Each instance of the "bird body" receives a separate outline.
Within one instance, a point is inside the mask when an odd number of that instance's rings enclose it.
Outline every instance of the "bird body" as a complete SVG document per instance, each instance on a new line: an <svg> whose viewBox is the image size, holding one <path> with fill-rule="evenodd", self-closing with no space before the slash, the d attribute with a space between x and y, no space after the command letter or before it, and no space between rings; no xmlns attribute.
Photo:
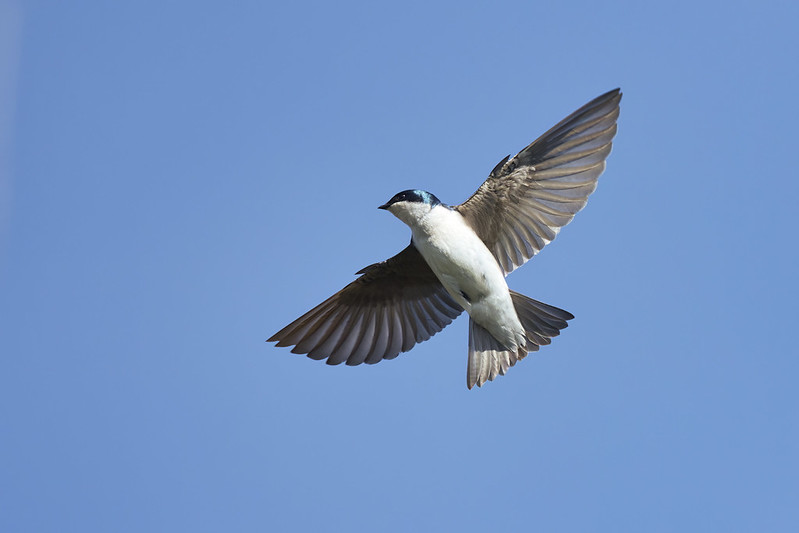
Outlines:
<svg viewBox="0 0 799 533"><path fill-rule="evenodd" d="M314 359L326 359L328 364L372 364L394 357L436 334L465 310L469 315L467 386L471 389L504 374L529 352L547 344L574 318L572 314L510 290L504 277L538 253L584 207L603 170L615 136L621 93L617 88L584 105L514 156L502 159L475 193L463 204L448 207L431 193L417 189L400 192L379 208L386 209L410 227L412 235L411 244L395 256L360 270L360 277L268 339Z"/></svg>
<svg viewBox="0 0 799 533"><path fill-rule="evenodd" d="M441 204L432 205L416 202L397 202L386 208L411 227L412 242L450 295L474 320L488 331L506 347L516 350L520 345L525 345L523 328L514 309L505 277L495 258L459 212Z"/></svg>

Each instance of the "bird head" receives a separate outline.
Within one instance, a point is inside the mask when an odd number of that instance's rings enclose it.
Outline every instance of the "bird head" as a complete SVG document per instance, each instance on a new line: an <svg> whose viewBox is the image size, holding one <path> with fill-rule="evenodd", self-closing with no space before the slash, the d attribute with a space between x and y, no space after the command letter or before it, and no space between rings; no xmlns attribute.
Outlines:
<svg viewBox="0 0 799 533"><path fill-rule="evenodd" d="M442 204L436 196L426 191L416 189L412 190L406 190L396 194L386 203L378 207L387 210L393 214L408 225L412 226L431 211L435 207Z"/></svg>

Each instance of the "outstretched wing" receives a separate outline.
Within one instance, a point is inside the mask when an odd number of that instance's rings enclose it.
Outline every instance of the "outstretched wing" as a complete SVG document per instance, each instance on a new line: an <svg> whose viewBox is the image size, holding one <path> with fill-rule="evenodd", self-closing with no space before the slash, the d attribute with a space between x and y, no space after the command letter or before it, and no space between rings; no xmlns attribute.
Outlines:
<svg viewBox="0 0 799 533"><path fill-rule="evenodd" d="M407 248L388 260L371 265L358 272L362 276L272 336L267 342L277 342L277 346L293 346L292 353L306 354L315 360L327 359L327 364L339 364L345 361L348 365L373 364L385 359L392 359L402 352L408 351L417 343L425 341L441 330L462 312L462 308L451 298L412 243Z"/></svg>
<svg viewBox="0 0 799 533"><path fill-rule="evenodd" d="M567 117L512 158L507 157L494 168L489 177L471 198L456 208L486 244L507 274L523 264L547 245L587 202L588 196L595 190L598 178L605 168L605 160L610 153L622 94L618 88L593 100Z"/></svg>

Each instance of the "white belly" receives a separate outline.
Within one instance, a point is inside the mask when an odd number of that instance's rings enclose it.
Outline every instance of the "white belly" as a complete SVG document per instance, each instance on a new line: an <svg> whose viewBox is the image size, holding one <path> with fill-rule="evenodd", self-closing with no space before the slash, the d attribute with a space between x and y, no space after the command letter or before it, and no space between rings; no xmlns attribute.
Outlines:
<svg viewBox="0 0 799 533"><path fill-rule="evenodd" d="M468 312L473 319L507 347L511 349L524 342L524 330L519 321L511 300L504 274L496 260L482 241L466 223L458 212L439 206L432 210L413 231L413 240L416 247L452 297Z"/></svg>

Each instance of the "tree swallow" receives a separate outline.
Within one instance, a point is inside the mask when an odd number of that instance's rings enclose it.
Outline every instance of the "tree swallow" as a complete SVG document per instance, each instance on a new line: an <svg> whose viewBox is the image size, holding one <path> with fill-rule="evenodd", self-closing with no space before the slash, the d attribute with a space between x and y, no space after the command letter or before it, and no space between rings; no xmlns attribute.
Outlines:
<svg viewBox="0 0 799 533"><path fill-rule="evenodd" d="M547 344L575 317L568 312L532 299L509 289L505 277L547 245L586 203L604 169L617 128L621 92L617 88L582 106L516 155L500 160L481 187L465 202L456 206L445 205L433 194L420 190L407 190L397 194L378 208L388 210L412 229L411 244L396 255L359 271L360 277L271 337L267 342L277 342L277 346L295 346L291 351L332 364L372 364L392 358L435 335L466 309L469 319L467 387L471 389L506 373L519 359Z"/></svg>

